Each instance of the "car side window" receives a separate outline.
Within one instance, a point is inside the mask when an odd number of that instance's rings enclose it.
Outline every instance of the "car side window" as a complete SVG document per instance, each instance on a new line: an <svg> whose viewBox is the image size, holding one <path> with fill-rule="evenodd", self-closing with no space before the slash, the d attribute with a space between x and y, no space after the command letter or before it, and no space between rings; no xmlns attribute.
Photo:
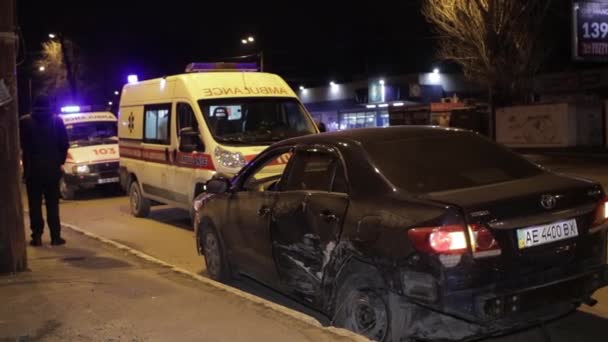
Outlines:
<svg viewBox="0 0 608 342"><path fill-rule="evenodd" d="M282 191L291 191L306 190L347 193L347 186L343 167L339 158L332 154L319 152L301 151L294 156L293 165L290 166L290 170L284 183L281 188Z"/></svg>
<svg viewBox="0 0 608 342"><path fill-rule="evenodd" d="M171 104L160 104L158 105L150 105L144 107L144 142L153 144L170 145L170 129Z"/></svg>
<svg viewBox="0 0 608 342"><path fill-rule="evenodd" d="M333 162L334 163L333 174L333 178L331 191L335 193L348 193L348 186L345 174L344 168L340 159L335 158Z"/></svg>
<svg viewBox="0 0 608 342"><path fill-rule="evenodd" d="M260 192L271 191L277 191L279 183L293 152L288 152L286 153L280 153L271 157L266 162L251 173L245 180L242 187L244 191Z"/></svg>
<svg viewBox="0 0 608 342"><path fill-rule="evenodd" d="M187 103L180 102L176 104L177 120L177 130L178 134L185 128L190 128L193 130L198 132L199 128L198 122L196 118L193 110L191 106Z"/></svg>

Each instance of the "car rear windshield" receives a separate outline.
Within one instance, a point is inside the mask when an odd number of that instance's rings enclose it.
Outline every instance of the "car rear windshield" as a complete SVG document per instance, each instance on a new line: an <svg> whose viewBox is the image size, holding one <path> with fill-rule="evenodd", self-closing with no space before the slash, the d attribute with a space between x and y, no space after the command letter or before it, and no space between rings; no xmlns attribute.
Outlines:
<svg viewBox="0 0 608 342"><path fill-rule="evenodd" d="M261 145L271 144L284 139L309 134L316 133L313 123L302 106L297 100L289 98L260 97L256 98L235 98L215 100L200 100L199 104L204 117L211 132L218 142L230 144Z"/></svg>
<svg viewBox="0 0 608 342"><path fill-rule="evenodd" d="M530 177L542 173L541 169L518 155L499 145L473 134L462 133L438 137L427 137L375 142L365 144L365 148L376 167L396 186L406 191L414 193L430 193L486 185Z"/></svg>

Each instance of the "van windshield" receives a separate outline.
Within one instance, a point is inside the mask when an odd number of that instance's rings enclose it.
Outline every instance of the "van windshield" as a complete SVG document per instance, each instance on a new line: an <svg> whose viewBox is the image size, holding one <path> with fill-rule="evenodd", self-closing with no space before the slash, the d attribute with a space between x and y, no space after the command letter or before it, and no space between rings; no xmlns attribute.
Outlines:
<svg viewBox="0 0 608 342"><path fill-rule="evenodd" d="M236 98L199 101L199 105L208 126L216 141L229 144L262 145L268 145L281 140L293 137L316 133L313 123L300 103L294 99L286 98L260 97L262 98Z"/></svg>
<svg viewBox="0 0 608 342"><path fill-rule="evenodd" d="M117 142L117 122L86 122L82 123L66 124L66 130L71 147L82 146L87 146L103 144L111 144Z"/></svg>

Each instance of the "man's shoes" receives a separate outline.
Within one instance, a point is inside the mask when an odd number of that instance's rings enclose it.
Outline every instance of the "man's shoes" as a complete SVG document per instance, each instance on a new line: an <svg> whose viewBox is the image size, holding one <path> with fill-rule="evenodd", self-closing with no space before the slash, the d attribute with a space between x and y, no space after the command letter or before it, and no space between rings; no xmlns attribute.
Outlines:
<svg viewBox="0 0 608 342"><path fill-rule="evenodd" d="M42 242L41 237L33 237L30 242L30 245L36 247L42 246Z"/></svg>
<svg viewBox="0 0 608 342"><path fill-rule="evenodd" d="M66 242L67 241L62 238L51 239L51 245L56 246L64 245Z"/></svg>

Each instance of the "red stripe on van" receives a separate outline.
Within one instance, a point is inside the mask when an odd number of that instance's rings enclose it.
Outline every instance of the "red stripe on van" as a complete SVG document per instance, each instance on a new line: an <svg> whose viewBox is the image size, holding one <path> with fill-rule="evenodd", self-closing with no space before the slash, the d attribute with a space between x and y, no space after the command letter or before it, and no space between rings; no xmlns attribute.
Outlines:
<svg viewBox="0 0 608 342"><path fill-rule="evenodd" d="M211 156L209 154L199 153L189 153L177 152L162 150L120 145L119 150L121 157L163 164L196 169L215 170ZM174 155L176 160L172 160Z"/></svg>

